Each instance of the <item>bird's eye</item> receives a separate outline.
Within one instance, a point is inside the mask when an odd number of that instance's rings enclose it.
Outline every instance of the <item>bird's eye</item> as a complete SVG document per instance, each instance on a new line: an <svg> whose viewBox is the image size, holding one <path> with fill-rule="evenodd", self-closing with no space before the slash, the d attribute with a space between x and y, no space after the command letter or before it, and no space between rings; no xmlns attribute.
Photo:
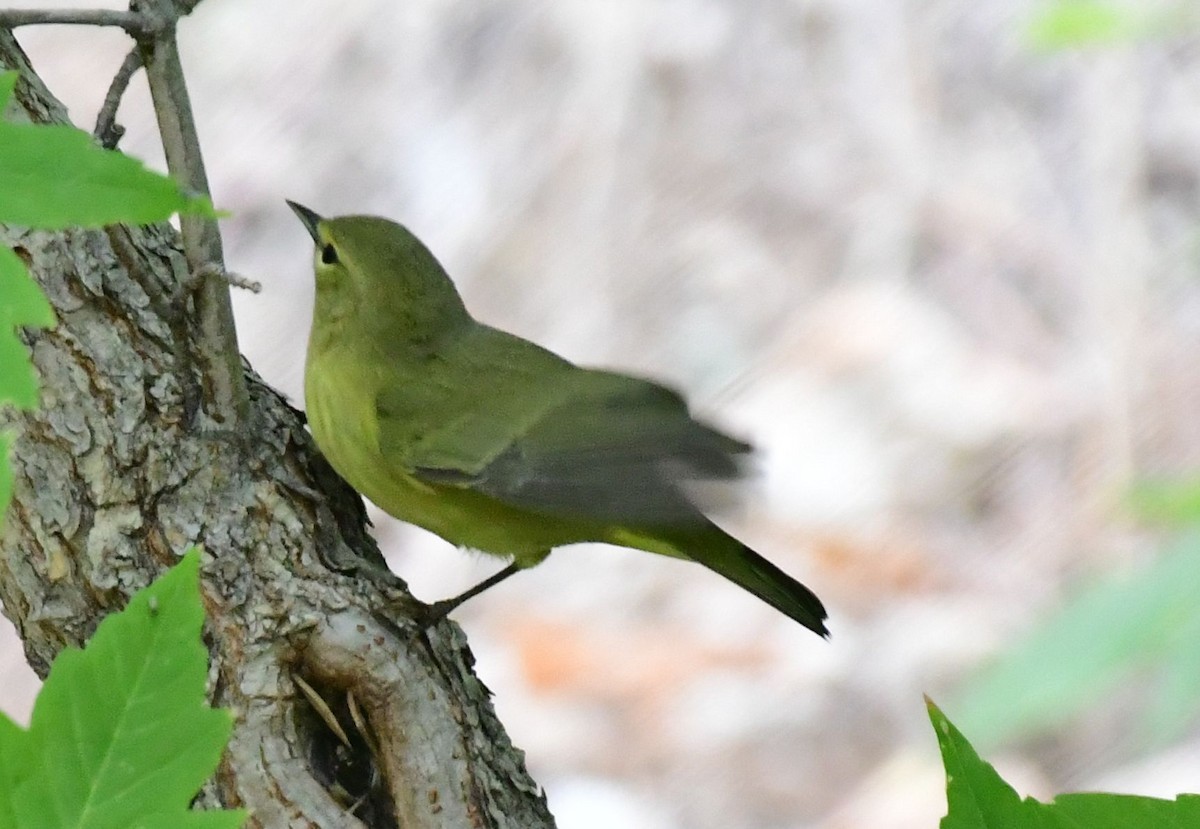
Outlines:
<svg viewBox="0 0 1200 829"><path fill-rule="evenodd" d="M332 244L326 244L322 247L321 256L321 261L325 264L336 264L338 261L338 256L336 251Z"/></svg>

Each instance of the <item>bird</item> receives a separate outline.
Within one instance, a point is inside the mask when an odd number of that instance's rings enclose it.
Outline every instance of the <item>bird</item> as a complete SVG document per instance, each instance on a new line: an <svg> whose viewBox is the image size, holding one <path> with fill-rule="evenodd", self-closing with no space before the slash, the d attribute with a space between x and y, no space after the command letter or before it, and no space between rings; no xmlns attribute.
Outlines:
<svg viewBox="0 0 1200 829"><path fill-rule="evenodd" d="M458 596L430 605L430 619L441 619L465 600L544 560L554 548L581 542L601 542L695 562L728 579L813 632L827 638L826 610L815 593L711 521L688 491L696 480L732 482L742 473L751 446L694 417L679 392L651 380L575 364L530 341L474 320L449 276L427 247L403 225L380 216L354 215L326 218L288 199L314 243L315 304L305 364L306 414L315 443L332 466L355 490L393 517L421 527L454 544L509 560L508 566Z"/></svg>

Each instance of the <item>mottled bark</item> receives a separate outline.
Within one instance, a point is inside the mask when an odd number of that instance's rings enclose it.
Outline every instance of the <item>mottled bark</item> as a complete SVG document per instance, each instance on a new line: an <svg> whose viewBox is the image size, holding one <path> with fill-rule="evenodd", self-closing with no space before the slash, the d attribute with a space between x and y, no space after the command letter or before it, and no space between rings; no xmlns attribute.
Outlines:
<svg viewBox="0 0 1200 829"><path fill-rule="evenodd" d="M386 570L368 533L362 504L316 455L299 414L246 368L249 412L235 433L211 410L220 392L205 373L205 329L197 322L195 298L183 289L188 267L173 229L161 226L47 233L0 227L0 242L18 249L59 315L57 328L27 335L42 382L42 410L26 416L0 415L19 434L13 460L17 490L0 541L0 601L22 635L29 660L42 676L63 646L83 644L102 616L123 606L132 592L150 582L191 544L201 544L213 701L236 713L235 733L217 777L201 796L204 803L248 807L257 826L539 827L553 825L545 803L492 711L486 688L472 675L470 654L458 627L444 622L422 634L408 618L416 604ZM377 750L376 762L360 738L349 751L336 742L292 680L301 675L342 715L347 732L356 733L345 707L346 691L353 691ZM19 68L18 106L34 121L65 121L64 112L37 80L9 32L0 31L0 69ZM351 816L347 805L365 792L370 795Z"/></svg>

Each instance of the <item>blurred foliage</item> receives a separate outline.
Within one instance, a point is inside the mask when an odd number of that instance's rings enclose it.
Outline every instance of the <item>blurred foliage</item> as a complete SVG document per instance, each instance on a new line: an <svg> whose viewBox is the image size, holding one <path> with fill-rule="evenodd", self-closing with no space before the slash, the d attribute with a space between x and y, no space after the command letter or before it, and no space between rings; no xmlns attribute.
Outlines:
<svg viewBox="0 0 1200 829"><path fill-rule="evenodd" d="M1029 23L1027 30L1028 41L1036 48L1054 50L1094 45L1109 45L1147 38L1169 36L1185 29L1195 28L1196 18L1190 7L1182 4L1115 2L1111 0L1057 0L1041 5Z"/></svg>
<svg viewBox="0 0 1200 829"><path fill-rule="evenodd" d="M66 648L55 660L35 705L29 730L24 730L0 713L0 826L24 829L127 827L196 827L234 829L245 821L244 813L232 811L193 812L189 806L204 781L214 772L233 725L230 713L208 707L206 699L207 653L200 637L204 616L199 590L199 552L193 549L171 570L134 596L124 610L104 618L85 649Z"/></svg>
<svg viewBox="0 0 1200 829"><path fill-rule="evenodd" d="M1193 600L1200 585L1200 535L1192 531L1140 572L1104 580L1083 590L969 684L956 707L960 718L982 744L1014 739L1057 726L1108 695L1122 683L1137 678L1145 705L1142 714L1143 737L1154 742L1168 740L1195 718L1200 705L1200 654L1192 644L1200 639L1200 609ZM1027 25L1026 38L1032 46L1046 50L1112 45L1152 38L1164 38L1200 29L1200 15L1193 3L1107 0L1053 0L1040 5ZM1130 493L1129 506L1137 519L1178 529L1200 526L1200 479L1169 482L1142 482Z"/></svg>
<svg viewBox="0 0 1200 829"><path fill-rule="evenodd" d="M1167 740L1194 719L1200 700L1200 655L1194 645L1200 638L1200 533L1194 531L1176 543L1140 572L1109 578L1082 591L971 682L955 705L959 720L985 745L1018 738L1062 724L1088 706L1104 699L1123 682L1137 678L1145 705L1142 715L1143 737L1149 741Z"/></svg>
<svg viewBox="0 0 1200 829"><path fill-rule="evenodd" d="M1200 478L1168 481L1164 480L1148 480L1137 483L1130 494L1129 505L1136 518L1146 522L1178 527L1200 524Z"/></svg>
<svg viewBox="0 0 1200 829"><path fill-rule="evenodd" d="M941 829L997 829L1015 827L1049 829L1064 829L1122 827L1200 827L1200 795L1182 795L1174 801L1139 796L1092 793L1061 795L1048 804L1029 798L1022 799L996 772L992 766L981 759L963 735L932 702L927 700L929 715L936 733L946 773L948 813L940 823Z"/></svg>

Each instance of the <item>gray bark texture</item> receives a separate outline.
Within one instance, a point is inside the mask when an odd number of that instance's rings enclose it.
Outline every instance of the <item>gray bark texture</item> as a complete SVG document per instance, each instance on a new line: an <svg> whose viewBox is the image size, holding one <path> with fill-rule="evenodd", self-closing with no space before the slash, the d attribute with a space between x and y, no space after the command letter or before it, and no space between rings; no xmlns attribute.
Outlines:
<svg viewBox="0 0 1200 829"><path fill-rule="evenodd" d="M246 368L247 418L231 431L214 409L204 327L197 321L195 292L183 290L189 269L174 229L161 225L50 233L0 227L0 240L24 258L57 312L58 327L26 335L42 384L42 409L28 415L0 412L0 425L15 429L16 495L0 537L0 602L21 633L29 661L42 676L62 647L83 645L102 616L121 607L193 544L204 545L202 573L212 701L235 712L236 728L216 778L200 795L201 804L246 807L253 827L541 827L554 825L543 798L493 712L486 687L471 673L472 658L458 626L443 621L423 633L409 618L418 606L385 567L367 531L361 500L321 461L295 410ZM0 70L18 69L17 112L36 122L65 122L65 113L33 73L11 33L0 29ZM293 680L299 676L320 693L352 736L350 748L337 741Z"/></svg>

